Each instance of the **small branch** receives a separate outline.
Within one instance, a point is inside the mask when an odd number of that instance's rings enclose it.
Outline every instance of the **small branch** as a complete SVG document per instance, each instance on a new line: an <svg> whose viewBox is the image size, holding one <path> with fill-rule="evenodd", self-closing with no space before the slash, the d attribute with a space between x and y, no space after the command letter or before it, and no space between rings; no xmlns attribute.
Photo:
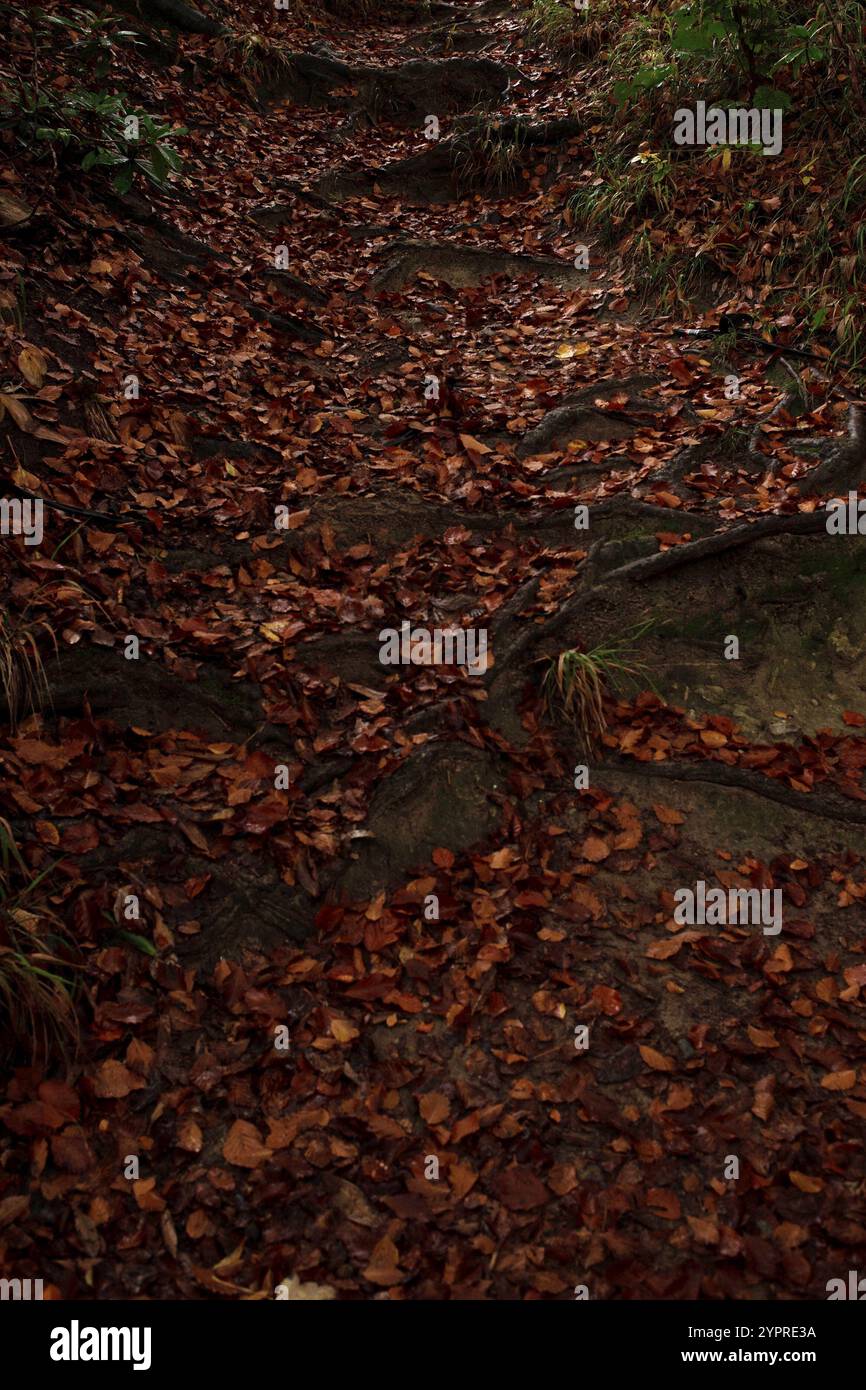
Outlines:
<svg viewBox="0 0 866 1390"><path fill-rule="evenodd" d="M118 529L128 522L150 524L149 519L144 513L132 511L119 516L86 509L56 501L32 492L7 480L2 484L3 488L23 498L42 503L47 508L61 513L98 522L109 529Z"/></svg>

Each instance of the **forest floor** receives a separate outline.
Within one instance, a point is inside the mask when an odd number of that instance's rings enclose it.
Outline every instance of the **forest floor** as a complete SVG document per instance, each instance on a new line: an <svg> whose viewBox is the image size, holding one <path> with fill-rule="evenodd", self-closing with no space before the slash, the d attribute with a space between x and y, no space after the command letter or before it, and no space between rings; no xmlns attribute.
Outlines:
<svg viewBox="0 0 866 1390"><path fill-rule="evenodd" d="M277 13L267 21L305 62L233 79L223 37L150 25L147 51L122 58L126 90L188 131L170 188L111 195L78 178L43 194L13 169L2 188L34 211L27 230L2 241L3 293L27 286L6 326L2 442L8 483L91 515L48 509L42 546L4 539L5 604L13 620L34 624L51 692L0 740L0 796L23 866L8 907L20 929L47 912L74 936L82 1044L63 1061L14 1057L0 1111L0 1264L69 1298L267 1298L290 1277L344 1299L596 1299L823 1298L827 1280L866 1265L866 1013L866 740L866 567L861 540L816 529L817 501L796 493L815 458L799 442L844 430L847 388L831 366L801 410L768 416L791 382L785 366L723 340L677 337L683 306L654 294L609 242L564 213L569 188L593 167L593 133L579 113L593 73L526 41L520 10L500 0L431 3L366 24ZM571 648L631 668L604 690L604 728L593 739L544 696L545 671ZM486 631L489 669L382 664L380 632L404 624ZM699 884L781 891L783 927L677 922L674 893ZM721 308L757 310L759 289L708 274L695 299L712 327ZM785 520L738 545L731 524Z"/></svg>

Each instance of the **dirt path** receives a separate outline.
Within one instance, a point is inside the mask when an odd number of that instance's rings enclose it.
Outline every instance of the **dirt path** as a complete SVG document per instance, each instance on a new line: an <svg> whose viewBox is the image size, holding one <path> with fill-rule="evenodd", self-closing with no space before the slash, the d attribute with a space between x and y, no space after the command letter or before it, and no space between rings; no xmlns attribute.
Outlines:
<svg viewBox="0 0 866 1390"><path fill-rule="evenodd" d="M562 217L564 183L588 158L579 82L516 41L515 12L485 1L431 7L426 22L329 28L328 41L249 90L220 85L214 35L168 32L176 65L158 69L191 146L181 199L118 199L94 228L82 193L71 197L65 276L34 268L31 338L57 357L58 372L140 376L141 399L112 414L116 439L61 442L53 473L36 435L14 431L19 464L60 502L112 515L116 528L91 521L47 582L69 611L49 707L5 742L3 763L12 829L62 862L53 900L73 917L92 970L93 1046L64 1080L22 1071L7 1094L11 1172L28 1194L28 1224L14 1227L17 1261L75 1297L265 1297L290 1274L354 1298L596 1298L822 1298L827 1278L866 1260L859 1205L864 1169L863 897L866 568L856 539L817 533L747 447L751 427L781 394L773 380L743 403L725 397L730 364L684 348L606 248ZM546 665L565 648L629 647L636 680L606 697L606 731L591 750L540 698ZM782 891L784 929L677 923L674 892L696 884ZM382 664L380 631L404 624L488 633L490 668ZM792 519L754 543L685 553L688 544L772 511ZM94 262L107 262L102 300L85 287ZM83 406L71 403L58 424L81 432ZM128 633L141 642L133 677L122 650ZM89 546L112 563L88 580ZM639 565L661 551L681 563Z"/></svg>

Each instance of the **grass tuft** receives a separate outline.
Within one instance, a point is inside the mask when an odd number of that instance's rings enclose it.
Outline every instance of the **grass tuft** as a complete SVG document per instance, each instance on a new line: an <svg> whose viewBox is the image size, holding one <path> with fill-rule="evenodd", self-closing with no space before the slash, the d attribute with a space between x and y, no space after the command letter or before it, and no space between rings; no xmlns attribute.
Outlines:
<svg viewBox="0 0 866 1390"><path fill-rule="evenodd" d="M586 652L571 648L552 659L544 681L544 696L549 715L561 714L571 723L588 751L594 751L607 727L604 703L607 688L613 689L622 682L636 680L646 670L643 665L632 660L630 654L635 642L650 628L652 622L646 622L622 639L604 643Z"/></svg>
<svg viewBox="0 0 866 1390"><path fill-rule="evenodd" d="M69 934L54 913L43 907L30 907L31 896L55 866L50 865L34 876L24 861L8 821L0 817L0 1044L9 1056L23 1051L31 1060L40 1062L67 1057L78 1049L80 1039L72 982L79 967Z"/></svg>

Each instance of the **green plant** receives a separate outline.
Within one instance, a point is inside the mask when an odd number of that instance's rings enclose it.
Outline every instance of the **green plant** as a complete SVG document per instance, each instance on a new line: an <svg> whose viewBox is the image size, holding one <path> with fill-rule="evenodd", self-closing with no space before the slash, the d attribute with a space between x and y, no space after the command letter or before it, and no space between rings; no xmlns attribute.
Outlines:
<svg viewBox="0 0 866 1390"><path fill-rule="evenodd" d="M525 21L526 32L533 39L542 39L554 42L569 41L574 30L576 21L576 13L573 8L562 0L533 0Z"/></svg>
<svg viewBox="0 0 866 1390"><path fill-rule="evenodd" d="M74 972L79 968L68 932L50 910L31 908L29 899L55 866L51 864L34 876L22 857L9 822L0 818L0 1018L6 1050L26 1049L31 1059L47 1059L56 1055L66 1055L78 1046L79 1030L74 1004Z"/></svg>
<svg viewBox="0 0 866 1390"><path fill-rule="evenodd" d="M604 706L605 686L614 687L623 680L633 680L645 670L644 665L631 662L630 653L634 644L652 625L648 620L620 640L604 643L586 652L572 648L562 652L551 661L544 680L543 691L548 714L559 712L572 723L588 750L594 748L607 728Z"/></svg>
<svg viewBox="0 0 866 1390"><path fill-rule="evenodd" d="M13 6L1 5L28 24L32 49L27 77L15 77L0 87L0 132L8 131L13 143L27 153L48 156L57 171L73 162L85 172L98 169L109 171L116 192L127 192L138 173L161 188L183 163L168 138L187 134L186 128L164 125L137 108L126 92L77 82L65 86L57 80L47 84L40 71L41 47L53 28L61 26L76 37L71 50L76 68L102 83L107 83L117 44L138 43L137 35L120 27L120 19L109 10L100 15L78 7L61 16L36 9L26 13Z"/></svg>
<svg viewBox="0 0 866 1390"><path fill-rule="evenodd" d="M141 46L141 37L133 31L121 27L122 19L109 8L102 15L75 6L65 14L52 14L38 10L38 18L48 24L65 28L71 31L74 39L71 51L75 58L76 66L84 68L100 79L107 74L114 60L113 47L117 45Z"/></svg>
<svg viewBox="0 0 866 1390"><path fill-rule="evenodd" d="M53 634L47 623L42 620L29 624L22 619L14 619L5 610L0 617L0 689L7 705L10 727L14 730L22 714L39 708L47 691L47 682L36 639L38 633L47 632L54 641Z"/></svg>
<svg viewBox="0 0 866 1390"><path fill-rule="evenodd" d="M504 128L497 120L484 120L467 126L458 132L451 144L452 167L459 185L466 189L483 189L501 194L518 183L525 159L525 133L520 123L513 123Z"/></svg>
<svg viewBox="0 0 866 1390"><path fill-rule="evenodd" d="M588 57L594 55L601 47L610 32L608 22L611 6L606 0L592 0L592 4L581 8L576 7L571 0L532 0L524 25L529 41L544 43L562 55Z"/></svg>
<svg viewBox="0 0 866 1390"><path fill-rule="evenodd" d="M743 94L759 107L786 108L792 103L785 84L796 86L800 107L825 108L828 79L839 82L853 98L861 113L866 112L861 85L862 41L858 8L847 0L818 4L815 11L801 0L692 0L661 21L643 26L645 36L654 35L656 46L636 54L633 45L625 65L627 74L613 85L613 95L620 104L637 101L657 88L680 85L680 77L688 76L692 91L695 79L716 98L733 98ZM812 101L802 101L804 83L810 88ZM611 57L614 63L623 56L619 44Z"/></svg>
<svg viewBox="0 0 866 1390"><path fill-rule="evenodd" d="M612 235L623 226L650 215L666 213L672 207L677 191L672 162L659 152L643 149L632 158L622 157L613 161L609 158L596 157L595 177L574 192L568 203L572 223L598 228L605 235Z"/></svg>

